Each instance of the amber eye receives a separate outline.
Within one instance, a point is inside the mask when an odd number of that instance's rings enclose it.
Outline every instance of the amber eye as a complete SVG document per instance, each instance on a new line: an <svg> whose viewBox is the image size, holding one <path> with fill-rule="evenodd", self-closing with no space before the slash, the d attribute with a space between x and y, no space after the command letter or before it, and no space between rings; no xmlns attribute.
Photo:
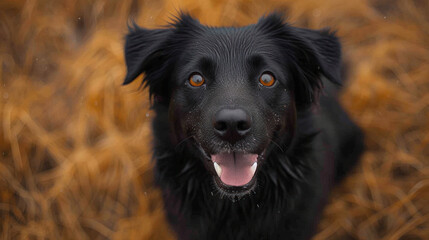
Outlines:
<svg viewBox="0 0 429 240"><path fill-rule="evenodd" d="M197 87L201 86L203 85L205 81L203 77L199 74L195 73L196 74L192 74L189 79L189 82L192 86Z"/></svg>
<svg viewBox="0 0 429 240"><path fill-rule="evenodd" d="M268 86L266 87L272 86L275 82L274 76L272 74L268 73L263 73L259 79L259 82L264 86Z"/></svg>

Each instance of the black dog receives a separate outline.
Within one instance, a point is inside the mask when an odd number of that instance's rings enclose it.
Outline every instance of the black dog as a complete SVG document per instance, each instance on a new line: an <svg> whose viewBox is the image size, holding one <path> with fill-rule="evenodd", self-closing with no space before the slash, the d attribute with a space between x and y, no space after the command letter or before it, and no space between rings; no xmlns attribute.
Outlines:
<svg viewBox="0 0 429 240"><path fill-rule="evenodd" d="M323 206L331 188L356 162L363 149L363 136L361 131L348 117L336 100L337 85L341 84L341 48L338 39L327 30L317 31L293 27L285 23L280 14L273 14L263 18L256 24L238 28L219 28L204 26L190 16L183 14L168 28L151 30L132 25L126 39L125 56L128 71L124 84L128 84L141 74L146 73L143 82L149 89L156 115L153 122L155 171L156 180L162 191L169 222L181 239L308 239L313 235Z"/></svg>

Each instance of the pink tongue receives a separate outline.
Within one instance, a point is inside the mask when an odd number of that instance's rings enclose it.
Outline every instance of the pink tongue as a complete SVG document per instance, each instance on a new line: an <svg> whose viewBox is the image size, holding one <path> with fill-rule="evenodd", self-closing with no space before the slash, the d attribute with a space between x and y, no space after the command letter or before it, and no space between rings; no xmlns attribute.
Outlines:
<svg viewBox="0 0 429 240"><path fill-rule="evenodd" d="M222 170L220 178L223 183L227 185L234 186L242 186L250 182L253 177L254 173L251 169L251 167L257 160L258 154L230 153L222 153L220 154L212 155L211 157L213 162L216 162L220 166ZM235 159L233 158L235 154Z"/></svg>

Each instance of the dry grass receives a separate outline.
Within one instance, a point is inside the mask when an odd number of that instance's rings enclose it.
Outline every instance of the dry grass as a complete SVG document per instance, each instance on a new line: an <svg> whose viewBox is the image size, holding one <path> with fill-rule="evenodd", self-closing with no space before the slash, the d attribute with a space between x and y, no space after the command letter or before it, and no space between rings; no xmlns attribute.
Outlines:
<svg viewBox="0 0 429 240"><path fill-rule="evenodd" d="M333 193L331 201L326 210L316 239L428 239L429 233L429 60L429 1L311 0L304 1L280 0L231 1L221 0L180 1L94 0L44 1L2 0L0 6L0 239L173 239L164 218L159 191L152 186L150 154L150 113L147 92L137 91L139 83L124 87L120 86L124 76L123 41L128 16L135 15L139 24L148 27L163 25L179 8L188 11L204 23L212 25L243 25L255 22L261 15L274 9L287 12L291 22L299 26L314 28L333 26L342 38L346 59L350 68L349 80L341 100L353 117L365 129L367 150L354 174Z"/></svg>

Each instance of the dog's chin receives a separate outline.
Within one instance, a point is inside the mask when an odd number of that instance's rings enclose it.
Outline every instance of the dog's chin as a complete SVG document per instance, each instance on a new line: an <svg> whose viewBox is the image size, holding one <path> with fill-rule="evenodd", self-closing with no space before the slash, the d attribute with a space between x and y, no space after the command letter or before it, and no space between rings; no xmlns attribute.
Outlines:
<svg viewBox="0 0 429 240"><path fill-rule="evenodd" d="M232 151L209 154L202 149L206 157L205 162L206 167L213 177L214 183L217 189L221 195L234 199L240 198L253 192L257 184L257 177L259 169L259 165L261 165L265 151L258 153L252 153L244 151Z"/></svg>
<svg viewBox="0 0 429 240"><path fill-rule="evenodd" d="M230 199L234 201L234 200L238 200L250 194L255 192L254 190L257 185L257 178L255 175L250 182L242 186L232 186L224 184L217 176L213 176L213 180L219 193L222 198L225 197Z"/></svg>

